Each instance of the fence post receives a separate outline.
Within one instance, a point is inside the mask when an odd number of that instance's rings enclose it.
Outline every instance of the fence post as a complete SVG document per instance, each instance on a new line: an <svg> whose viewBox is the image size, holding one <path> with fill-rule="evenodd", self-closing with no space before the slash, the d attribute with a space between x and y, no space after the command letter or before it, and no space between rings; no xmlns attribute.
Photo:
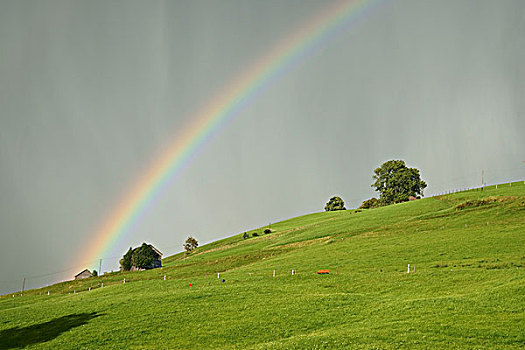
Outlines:
<svg viewBox="0 0 525 350"><path fill-rule="evenodd" d="M407 273L410 273L410 264L408 264Z"/></svg>

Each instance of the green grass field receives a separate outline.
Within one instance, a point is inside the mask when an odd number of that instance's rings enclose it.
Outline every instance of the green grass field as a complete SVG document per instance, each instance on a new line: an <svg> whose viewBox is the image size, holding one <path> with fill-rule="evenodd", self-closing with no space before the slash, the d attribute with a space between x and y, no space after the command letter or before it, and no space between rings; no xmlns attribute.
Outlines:
<svg viewBox="0 0 525 350"><path fill-rule="evenodd" d="M442 196L419 200L361 212L349 211L315 213L271 225L274 232L256 237L243 240L241 234L200 247L186 258L181 254L165 258L161 269L140 272L114 273L100 277L62 283L25 293L23 297L3 296L0 300L0 348L87 349L99 348L118 349L392 349L406 348L445 349L517 349L525 346L525 185L520 182ZM316 275L317 269L331 269L330 275ZM416 267L415 273L407 273L407 264Z"/></svg>

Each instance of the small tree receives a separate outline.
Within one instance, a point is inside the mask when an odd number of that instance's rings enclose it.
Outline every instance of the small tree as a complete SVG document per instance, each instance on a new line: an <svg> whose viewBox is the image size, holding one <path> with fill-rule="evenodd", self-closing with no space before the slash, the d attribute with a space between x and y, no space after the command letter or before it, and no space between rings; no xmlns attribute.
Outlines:
<svg viewBox="0 0 525 350"><path fill-rule="evenodd" d="M380 206L380 203L378 199L374 197L367 200L363 201L361 205L358 209L369 209L376 208Z"/></svg>
<svg viewBox="0 0 525 350"><path fill-rule="evenodd" d="M93 270L92 275L93 277L97 277L98 275L98 274L97 270Z"/></svg>
<svg viewBox="0 0 525 350"><path fill-rule="evenodd" d="M140 247L135 249L132 254L132 265L138 268L151 268L154 257L154 253L152 247L144 242Z"/></svg>
<svg viewBox="0 0 525 350"><path fill-rule="evenodd" d="M324 208L326 212L327 211L346 210L346 209L344 206L344 202L341 198L337 196L333 196L326 204Z"/></svg>
<svg viewBox="0 0 525 350"><path fill-rule="evenodd" d="M186 252L190 252L196 248L198 247L198 242L195 238L191 237L188 237L183 246L186 251Z"/></svg>
<svg viewBox="0 0 525 350"><path fill-rule="evenodd" d="M374 170L373 180L377 180L372 185L380 194L380 200L381 205L388 205L394 203L408 201L410 196L423 195L423 189L427 187L427 185L420 177L419 170L415 168L408 168L403 160L391 160L384 163L378 168Z"/></svg>
<svg viewBox="0 0 525 350"><path fill-rule="evenodd" d="M247 232L244 232L243 237L243 239L245 239L249 238L249 234L248 236Z"/></svg>
<svg viewBox="0 0 525 350"><path fill-rule="evenodd" d="M119 261L123 271L128 271L131 269L132 265L132 259L133 251L131 247L130 247L126 254L123 257L120 261Z"/></svg>

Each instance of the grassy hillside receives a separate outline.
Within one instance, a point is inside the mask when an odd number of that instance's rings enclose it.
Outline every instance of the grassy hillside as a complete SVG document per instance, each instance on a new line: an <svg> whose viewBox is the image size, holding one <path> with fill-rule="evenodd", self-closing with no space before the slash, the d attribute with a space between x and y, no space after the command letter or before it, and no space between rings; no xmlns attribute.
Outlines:
<svg viewBox="0 0 525 350"><path fill-rule="evenodd" d="M243 240L241 234L203 246L186 258L181 254L166 258L162 269L141 272L117 273L81 281L72 281L28 292L22 297L3 296L0 300L0 348L28 347L50 349L104 348L205 349L320 349L349 348L383 349L416 348L514 349L525 347L525 186L522 182L486 188L483 192L474 190L359 212L350 211L316 213L272 224L273 233L264 235L263 229L256 230L261 236ZM332 270L331 275L318 275L314 272L321 268ZM408 263L416 267L415 273L406 274Z"/></svg>

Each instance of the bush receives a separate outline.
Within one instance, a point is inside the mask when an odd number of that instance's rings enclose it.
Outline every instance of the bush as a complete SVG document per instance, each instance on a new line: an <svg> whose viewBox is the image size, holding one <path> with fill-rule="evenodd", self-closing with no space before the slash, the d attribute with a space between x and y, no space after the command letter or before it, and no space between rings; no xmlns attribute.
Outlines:
<svg viewBox="0 0 525 350"><path fill-rule="evenodd" d="M378 199L374 197L367 200L363 201L361 205L358 209L369 209L376 208L380 206L380 203Z"/></svg>
<svg viewBox="0 0 525 350"><path fill-rule="evenodd" d="M98 274L97 270L93 270L92 275L93 277L97 277L98 275Z"/></svg>
<svg viewBox="0 0 525 350"><path fill-rule="evenodd" d="M243 239L245 239L249 238L249 234L248 236L247 232L244 232L243 237Z"/></svg>
<svg viewBox="0 0 525 350"><path fill-rule="evenodd" d="M259 236L257 232L253 232L252 235L254 237L255 237Z"/></svg>
<svg viewBox="0 0 525 350"><path fill-rule="evenodd" d="M327 211L346 210L346 209L344 206L344 202L341 198L337 196L333 196L326 204L324 209Z"/></svg>
<svg viewBox="0 0 525 350"><path fill-rule="evenodd" d="M273 232L273 230L272 230L268 228L264 230L264 234L269 234Z"/></svg>
<svg viewBox="0 0 525 350"><path fill-rule="evenodd" d="M471 207L477 207L488 204L498 201L499 200L495 197L487 197L489 198L481 199L467 200L467 201L460 204L456 206L456 210L462 210Z"/></svg>

